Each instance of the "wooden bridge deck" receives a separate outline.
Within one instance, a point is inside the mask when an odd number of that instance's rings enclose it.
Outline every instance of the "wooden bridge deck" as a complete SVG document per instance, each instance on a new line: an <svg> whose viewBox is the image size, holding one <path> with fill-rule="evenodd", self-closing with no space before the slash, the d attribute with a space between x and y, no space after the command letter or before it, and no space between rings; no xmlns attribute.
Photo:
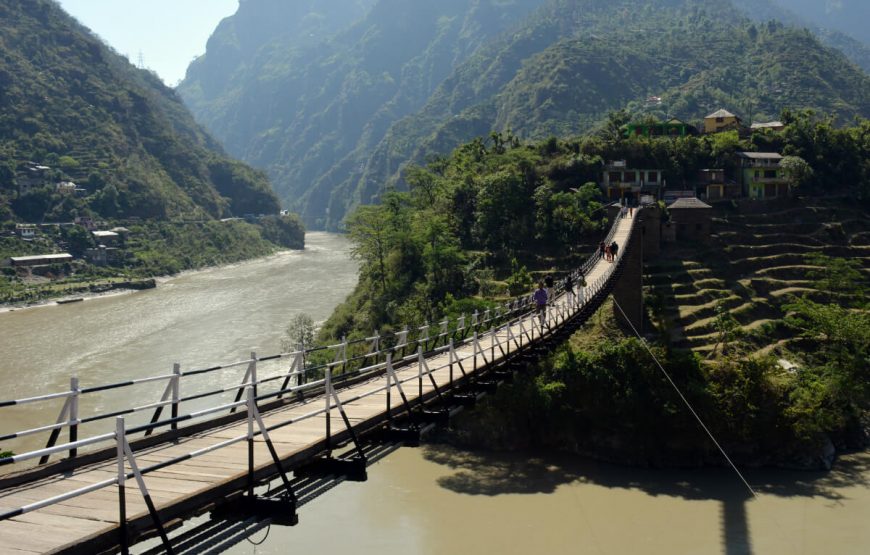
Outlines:
<svg viewBox="0 0 870 555"><path fill-rule="evenodd" d="M119 533L118 487L114 485L0 522L0 545L4 553L92 552L116 547ZM243 441L147 474L144 478L154 503L164 520L190 514L215 500L244 490L247 482L247 444ZM0 513L55 496L117 476L117 462L113 459L0 491ZM273 430L269 434L279 456L289 467L327 451L326 416L322 414ZM136 451L136 461L140 467L151 466L247 433L247 420L240 420L169 442ZM352 424L363 431L386 420L387 392L381 391L343 405ZM508 341L508 329L502 329L497 339L487 334L480 336L479 343L489 364L478 356L479 372L505 359L518 350L517 344ZM277 425L324 408L326 399L320 395L261 414L266 426ZM150 528L151 522L144 500L134 480L128 480L125 485L128 521L133 529ZM444 352L426 360L432 376L440 388L447 389L451 384L448 353ZM418 364L395 369L411 405L419 398ZM386 375L380 375L338 390L341 399L351 399L387 385ZM274 465L261 436L257 436L254 461L257 477L274 476ZM467 373L471 371L474 346L468 342L455 350ZM622 248L628 245L631 219L626 217L619 224L614 238ZM606 273L611 263L600 259L585 278L590 285ZM334 440L347 439L348 433L334 408L332 427ZM394 385L390 400L397 415L404 406ZM433 397L435 387L425 375L422 390L423 397ZM541 339L540 330L526 321L525 329L535 341ZM551 310L551 328L556 329L570 314L560 317ZM521 334L520 325L510 327L514 337ZM453 379L463 376L458 366L454 365ZM564 295L556 300L565 304Z"/></svg>

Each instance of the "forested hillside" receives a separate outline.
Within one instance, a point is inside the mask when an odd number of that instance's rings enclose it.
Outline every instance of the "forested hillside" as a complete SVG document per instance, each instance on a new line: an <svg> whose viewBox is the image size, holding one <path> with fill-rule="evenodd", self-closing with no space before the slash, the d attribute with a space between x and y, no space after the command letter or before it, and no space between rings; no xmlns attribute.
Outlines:
<svg viewBox="0 0 870 555"><path fill-rule="evenodd" d="M303 3L279 10L265 0L248 0L213 36L206 55L194 64L179 90L197 116L236 155L269 173L279 195L314 227L339 227L349 207L375 199L392 184L400 183L401 170L409 160L420 162L433 154L442 154L473 137L507 129L524 138L573 135L596 129L611 111L627 108L633 113L695 120L723 106L748 120L775 119L784 108L813 108L836 115L841 123L870 113L870 78L841 53L824 46L814 34L776 22L758 21L760 13L782 13L783 18L800 26L798 18L768 2L701 0L512 0L454 0L432 3L392 0ZM861 45L841 36L859 58L869 58ZM307 36L297 22L302 19L318 22ZM288 22L285 34L271 31L282 16ZM661 97L661 104L647 105L650 96ZM229 63L222 65L220 56L230 52Z"/></svg>
<svg viewBox="0 0 870 555"><path fill-rule="evenodd" d="M693 11L658 9L606 12L604 7L591 12L568 0L539 14L537 23L491 47L495 52L483 52L453 73L421 111L395 124L369 162L367 184L387 176L394 181L399 175L394 169L407 159L419 162L432 152L443 152L472 136L485 134L492 129L509 129L527 139L583 133L594 128L609 112L626 106L633 115L674 116L692 122L724 106L748 119L764 121L778 117L784 107L813 107L836 115L842 123L857 114L870 116L870 78L842 55L821 45L809 32L787 28L775 22L761 25L751 24L723 2L700 9L695 1ZM531 56L526 56L529 42L551 43ZM579 35L551 41L551 37L564 36L573 29L584 29ZM648 96L661 97L661 104L646 105Z"/></svg>
<svg viewBox="0 0 870 555"><path fill-rule="evenodd" d="M175 92L164 86L156 75L135 68L50 0L4 0L0 5L0 220L43 222L70 221L77 216L97 216L105 218L206 219L249 213L278 213L279 205L265 174L227 157L222 148L196 123Z"/></svg>
<svg viewBox="0 0 870 555"><path fill-rule="evenodd" d="M339 338L362 339L376 330L387 333L489 308L518 295L528 295L536 281L548 273L557 277L578 266L606 231L599 188L593 183L603 158L626 158L629 167L657 167L669 183L679 183L702 168L723 167L736 151L773 149L802 157L812 170L794 192L800 197L771 202L722 202L717 205L710 244L683 239L663 244L661 256L646 256L646 330L654 351L739 463L815 467L830 464L835 450L866 446L870 396L870 315L866 292L870 281L867 210L870 193L870 119L842 129L806 112L788 115L783 132L761 132L740 140L735 132L709 137L661 138L602 136L524 143L509 135L496 135L466 143L449 155L408 171L409 193L387 192L380 205L359 206L348 218L349 235L360 263L360 284L320 330L320 341L331 345ZM459 427L470 443L499 448L541 447L572 450L639 464L695 464L720 460L631 330L620 329L612 320L612 307L606 306L578 335L524 379L508 386ZM783 368L780 357L799 368Z"/></svg>

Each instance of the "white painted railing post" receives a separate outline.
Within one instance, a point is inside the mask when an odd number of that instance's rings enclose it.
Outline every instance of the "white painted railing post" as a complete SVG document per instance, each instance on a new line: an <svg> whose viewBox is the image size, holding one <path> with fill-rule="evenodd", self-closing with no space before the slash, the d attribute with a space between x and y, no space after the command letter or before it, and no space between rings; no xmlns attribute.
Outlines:
<svg viewBox="0 0 870 555"><path fill-rule="evenodd" d="M171 408L171 417L173 421L171 425L171 430L177 430L178 423L174 421L179 415L180 385L181 374L180 363L174 363L173 368L173 376L170 378L172 403Z"/></svg>
<svg viewBox="0 0 870 555"><path fill-rule="evenodd" d="M79 402L80 391L79 380L77 376L73 376L70 380L70 388L71 394L69 408L69 439L70 443L76 442L78 438ZM71 448L69 452L71 458L77 456L77 448Z"/></svg>
<svg viewBox="0 0 870 555"><path fill-rule="evenodd" d="M405 349L407 345L407 338L409 331L408 325L403 330L397 333L397 345L393 348L395 349L400 347L401 349L400 358L404 358Z"/></svg>
<svg viewBox="0 0 870 555"><path fill-rule="evenodd" d="M326 442L326 446L327 452L331 451L331 409L332 399L331 395L332 391L332 369L328 364L325 371L324 383L325 399L325 412Z"/></svg>
<svg viewBox="0 0 870 555"><path fill-rule="evenodd" d="M340 361L342 365L341 375L346 372L347 356L347 341L344 335L341 340L341 344L336 352L333 363L333 366L337 366Z"/></svg>
<svg viewBox="0 0 870 555"><path fill-rule="evenodd" d="M428 343L430 338L429 333L430 326L427 321L419 330L421 333L422 338L419 338L417 342L418 349L419 349L421 341L423 342L423 346L425 350L428 350Z"/></svg>
<svg viewBox="0 0 870 555"><path fill-rule="evenodd" d="M449 379L452 390L454 379L453 369L454 367L454 361L456 357L453 338L450 338L449 343L448 357L449 363Z"/></svg>
<svg viewBox="0 0 870 555"><path fill-rule="evenodd" d="M257 386L258 382L257 371L257 356L256 352L250 352L251 361L249 364L250 382L253 386L253 390L255 397L257 394Z"/></svg>
<svg viewBox="0 0 870 555"><path fill-rule="evenodd" d="M422 403L423 397L423 372L425 361L423 354L423 349L418 346L418 399L420 403Z"/></svg>
<svg viewBox="0 0 870 555"><path fill-rule="evenodd" d="M252 386L245 387L246 395L247 419L247 435L248 457L248 471L247 480L248 494L253 500L254 494L254 416L254 407L256 394Z"/></svg>
<svg viewBox="0 0 870 555"><path fill-rule="evenodd" d="M123 417L120 416L116 418L116 430L115 434L116 446L117 478L117 488L119 507L119 536L121 553L125 555L129 553L126 510L126 491L125 484L126 480L124 443L125 439L125 422Z"/></svg>
<svg viewBox="0 0 870 555"><path fill-rule="evenodd" d="M386 404L387 418L388 422L392 422L392 413L391 396L393 371L392 362L392 352L386 352L385 371L387 379L386 400Z"/></svg>

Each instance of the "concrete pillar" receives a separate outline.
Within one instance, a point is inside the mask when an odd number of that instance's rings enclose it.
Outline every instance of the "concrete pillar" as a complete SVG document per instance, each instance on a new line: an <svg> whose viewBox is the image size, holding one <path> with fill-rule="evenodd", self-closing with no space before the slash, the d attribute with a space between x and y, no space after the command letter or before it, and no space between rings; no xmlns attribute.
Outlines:
<svg viewBox="0 0 870 555"><path fill-rule="evenodd" d="M640 211L638 223L643 235L643 255L648 261L660 255L661 245L661 209L657 207L647 207Z"/></svg>
<svg viewBox="0 0 870 555"><path fill-rule="evenodd" d="M628 327L629 321L639 333L643 331L644 308L643 295L643 263L645 239L642 226L637 226L626 246L620 248L626 248L621 275L613 291L613 296L616 302L621 307L622 311L614 305L614 313L617 320L621 325ZM623 315L623 310L627 319Z"/></svg>

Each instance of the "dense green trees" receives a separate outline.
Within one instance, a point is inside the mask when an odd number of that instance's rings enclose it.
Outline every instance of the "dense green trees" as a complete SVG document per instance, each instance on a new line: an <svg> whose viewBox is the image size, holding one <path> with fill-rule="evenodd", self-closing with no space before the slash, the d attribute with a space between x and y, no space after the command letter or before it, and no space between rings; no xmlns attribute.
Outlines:
<svg viewBox="0 0 870 555"><path fill-rule="evenodd" d="M630 166L662 168L669 184L691 183L697 169L728 166L736 151L763 148L807 154L803 192L820 191L837 195L856 195L870 179L862 163L852 169L856 182L827 180L824 173L870 156L865 136L868 122L861 120L851 127L835 128L828 119L806 112L784 114L789 123L782 133L759 133L743 140L735 133L675 139L632 137L613 132L567 140L552 139L525 145L508 133L477 139L456 149L450 156L433 158L427 166L410 168L405 172L410 192L387 192L380 205L359 207L346 221L355 252L361 263L360 283L351 297L325 324L320 338L361 335L416 324L484 306L488 299L528 293L536 272L570 269L595 245L606 226L597 181L604 159L627 159ZM817 254L809 256L807 276L831 304L796 299L784 325L800 340L793 345L805 366L792 375L770 358L743 358L748 338L725 305L721 305L714 323L720 345L707 360L668 348L667 332L653 351L716 434L741 461L812 465L829 436L840 446L861 444L855 431L870 408L868 341L870 326L866 311L866 281L859 262ZM609 332L591 339L577 338L534 372L534 378L502 389L493 402L462 425L461 433L495 447L543 446L574 449L627 460L662 463L710 460L718 455L638 340L625 338L611 323ZM831 138L826 147L805 139L815 135ZM613 125L625 120L616 114Z"/></svg>
<svg viewBox="0 0 870 555"><path fill-rule="evenodd" d="M9 205L16 219L32 222L72 220L73 216L167 218L211 218L248 213L277 214L280 208L266 176L240 163L228 160L219 145L198 126L173 91L163 85L155 75L132 66L49 0L13 0L0 4L0 160L0 206ZM74 181L81 190L74 194L55 190L57 181ZM29 169L33 162L51 167L34 177Z"/></svg>

